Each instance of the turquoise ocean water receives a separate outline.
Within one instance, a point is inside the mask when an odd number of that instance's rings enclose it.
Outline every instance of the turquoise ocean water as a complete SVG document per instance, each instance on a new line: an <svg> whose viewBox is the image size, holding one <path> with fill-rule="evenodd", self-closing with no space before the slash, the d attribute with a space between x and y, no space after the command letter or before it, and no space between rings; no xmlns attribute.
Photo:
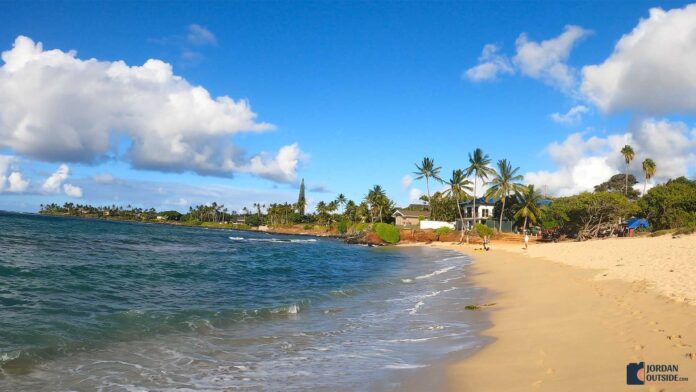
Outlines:
<svg viewBox="0 0 696 392"><path fill-rule="evenodd" d="M476 296L477 288L468 287L461 277L469 258L453 252L421 248L372 248L343 244L338 240L244 232L41 216L0 212L0 391L188 391L269 390L390 390L398 387L405 374L427 366L453 351L470 349L480 343L461 309Z"/></svg>

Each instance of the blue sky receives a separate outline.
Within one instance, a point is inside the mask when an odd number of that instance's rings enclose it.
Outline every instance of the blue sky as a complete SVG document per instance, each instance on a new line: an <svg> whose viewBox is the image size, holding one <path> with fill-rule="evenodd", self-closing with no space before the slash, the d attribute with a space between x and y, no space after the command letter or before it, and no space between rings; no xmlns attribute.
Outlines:
<svg viewBox="0 0 696 392"><path fill-rule="evenodd" d="M559 195L582 191L622 168L616 150L626 143L638 145L638 158L653 157L658 163L657 183L678 175L693 175L696 145L693 59L665 55L696 49L688 33L696 31L696 9L683 2L401 2L397 3L317 2L186 3L0 2L0 51L24 55L18 48L32 48L44 54L30 60L14 60L17 66L0 61L0 83L7 93L0 93L0 196L0 209L35 211L42 202L112 203L183 209L189 204L217 201L237 209L258 202L295 201L299 178L307 180L310 200L332 199L339 191L358 201L373 184L380 184L402 205L425 190L425 184L404 178L424 156L432 156L447 176L453 169L466 167L466 154L479 146L495 160L506 157L525 174L528 181ZM158 72L171 64L172 79L139 88L151 96L141 102L132 90L103 79L107 67L120 60L128 67L141 66L151 59L161 60L151 68ZM212 97L203 103L218 114L201 114L185 104L147 119L141 118L175 90L189 97L198 85ZM93 58L105 65L52 65L45 52L55 49L82 62ZM206 157L197 162L187 153L168 160L179 147ZM231 97L233 114L224 111L215 97ZM482 64L489 68L477 77L467 71ZM239 111L256 114L235 126ZM142 69L133 69L123 78L137 78ZM685 33L686 39L671 38L674 31ZM623 35L630 44L616 46ZM562 117L575 107L576 116ZM640 174L639 162L630 169ZM250 107L240 109L241 99ZM184 147L171 142L182 139Z"/></svg>

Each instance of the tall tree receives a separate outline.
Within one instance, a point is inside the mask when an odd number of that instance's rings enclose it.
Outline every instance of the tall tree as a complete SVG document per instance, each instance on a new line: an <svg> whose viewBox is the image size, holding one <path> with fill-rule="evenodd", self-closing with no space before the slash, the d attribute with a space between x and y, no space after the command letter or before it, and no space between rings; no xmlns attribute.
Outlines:
<svg viewBox="0 0 696 392"><path fill-rule="evenodd" d="M491 161L488 155L483 153L483 152L480 148L476 148L473 153L469 153L469 166L464 173L468 177L474 174L473 206L473 224L475 224L477 216L476 206L477 188L478 184L477 184L479 177L484 184L488 177L488 176L495 175L495 170L489 167Z"/></svg>
<svg viewBox="0 0 696 392"><path fill-rule="evenodd" d="M302 179L301 182L297 204L298 212L301 216L305 215L306 200L305 197L305 188L304 179Z"/></svg>
<svg viewBox="0 0 696 392"><path fill-rule="evenodd" d="M457 208L461 222L461 229L460 242L462 241L464 234L464 224L463 215L461 210L460 201L468 197L467 191L472 191L471 182L466 177L463 170L457 169L453 170L451 179L446 183L450 186L445 192L445 194L454 197L457 203Z"/></svg>
<svg viewBox="0 0 696 392"><path fill-rule="evenodd" d="M374 223L374 211L378 210L380 222L382 222L382 210L389 202L388 197L387 199L386 194L380 185L376 185L371 189L369 190L367 195L365 199L370 206L370 212L371 222Z"/></svg>
<svg viewBox="0 0 696 392"><path fill-rule="evenodd" d="M502 231L502 223L504 214L506 198L511 194L517 194L523 189L523 185L518 182L523 180L523 176L518 173L519 167L513 168L510 162L505 159L502 159L497 162L498 169L490 183L490 187L484 196L487 198L491 198L501 199L502 203L502 208L500 214L499 225L498 229Z"/></svg>
<svg viewBox="0 0 696 392"><path fill-rule="evenodd" d="M420 179L425 178L426 182L426 186L428 198L429 201L430 199L429 179L432 178L438 181L442 181L439 175L441 167L435 167L434 160L428 157L425 157L420 164L416 163L415 165L418 170L413 173L416 174L416 179Z"/></svg>
<svg viewBox="0 0 696 392"><path fill-rule="evenodd" d="M643 161L642 166L642 168L645 176L645 180L643 194L644 196L646 192L647 184L648 180L654 176L656 172L656 164L651 158L647 158Z"/></svg>
<svg viewBox="0 0 696 392"><path fill-rule="evenodd" d="M535 224L538 221L541 214L541 209L539 205L543 198L542 194L536 191L533 185L529 185L522 190L519 195L520 203L520 207L515 216L516 219L524 218L523 230L526 230L528 220Z"/></svg>
<svg viewBox="0 0 696 392"><path fill-rule="evenodd" d="M630 163L635 157L635 153L633 149L630 145L625 145L620 151L624 158L625 164L625 185L624 194L627 195L628 189L628 167Z"/></svg>
<svg viewBox="0 0 696 392"><path fill-rule="evenodd" d="M345 195L341 193L342 194L339 194L335 200L336 203L338 207L340 207L346 205L347 201L348 201Z"/></svg>

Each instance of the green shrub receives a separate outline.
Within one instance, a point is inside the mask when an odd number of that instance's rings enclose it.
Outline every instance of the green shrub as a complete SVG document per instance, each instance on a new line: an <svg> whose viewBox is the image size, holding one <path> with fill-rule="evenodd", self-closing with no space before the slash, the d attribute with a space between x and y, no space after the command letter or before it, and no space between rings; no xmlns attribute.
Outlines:
<svg viewBox="0 0 696 392"><path fill-rule="evenodd" d="M435 233L439 236L447 235L453 231L451 228L447 227L441 227L437 229L436 228Z"/></svg>
<svg viewBox="0 0 696 392"><path fill-rule="evenodd" d="M337 229L340 234L345 234L348 230L348 222L344 220L343 220L337 223Z"/></svg>
<svg viewBox="0 0 696 392"><path fill-rule="evenodd" d="M639 204L642 210L642 215L646 217L650 222L653 229L658 230L673 228L690 227L696 225L696 181L689 180L683 177L671 180L664 184L658 185L651 189L639 200Z"/></svg>
<svg viewBox="0 0 696 392"><path fill-rule="evenodd" d="M369 225L366 223L357 223L352 226L352 228L353 232L358 233L365 231L368 227Z"/></svg>
<svg viewBox="0 0 696 392"><path fill-rule="evenodd" d="M261 223L258 215L247 215L245 218L245 224L249 226L255 226L253 227L260 226Z"/></svg>
<svg viewBox="0 0 696 392"><path fill-rule="evenodd" d="M482 238L486 236L492 236L493 234L493 230L489 227L486 225L480 223L476 223L474 227L474 231Z"/></svg>
<svg viewBox="0 0 696 392"><path fill-rule="evenodd" d="M379 238L388 243L393 244L398 243L400 239L400 233L399 229L395 226L390 224L382 223L376 223L374 226L374 231L378 234Z"/></svg>
<svg viewBox="0 0 696 392"><path fill-rule="evenodd" d="M303 227L304 230L312 230L314 227L314 225L310 224L305 224Z"/></svg>

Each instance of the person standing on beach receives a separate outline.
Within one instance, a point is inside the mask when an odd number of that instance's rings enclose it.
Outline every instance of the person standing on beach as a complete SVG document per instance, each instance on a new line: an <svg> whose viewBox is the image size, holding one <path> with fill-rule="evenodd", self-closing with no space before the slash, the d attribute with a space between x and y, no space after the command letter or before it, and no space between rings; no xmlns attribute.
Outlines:
<svg viewBox="0 0 696 392"><path fill-rule="evenodd" d="M528 247L529 235L525 230L524 241L524 249L526 250Z"/></svg>

